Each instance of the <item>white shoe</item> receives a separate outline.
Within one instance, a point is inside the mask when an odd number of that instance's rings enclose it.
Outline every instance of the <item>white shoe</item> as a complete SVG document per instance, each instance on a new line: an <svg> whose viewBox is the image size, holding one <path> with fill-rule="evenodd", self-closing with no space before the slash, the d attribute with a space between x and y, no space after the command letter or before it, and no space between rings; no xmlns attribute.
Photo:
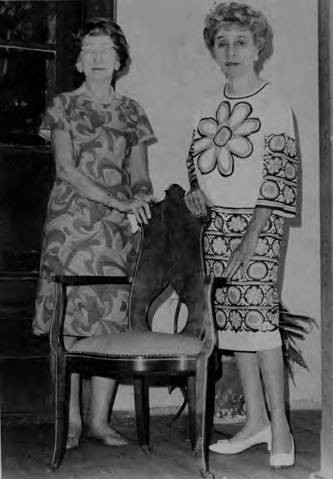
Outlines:
<svg viewBox="0 0 333 479"><path fill-rule="evenodd" d="M270 454L270 466L274 468L292 467L295 463L295 445L294 440L292 434L291 436L292 444L292 448L290 452L288 453L282 453Z"/></svg>
<svg viewBox="0 0 333 479"><path fill-rule="evenodd" d="M271 427L269 426L264 429L253 435L245 439L241 440L234 441L226 440L221 440L209 446L209 449L213 452L221 454L236 454L242 452L247 449L255 445L266 443L269 451L271 450Z"/></svg>

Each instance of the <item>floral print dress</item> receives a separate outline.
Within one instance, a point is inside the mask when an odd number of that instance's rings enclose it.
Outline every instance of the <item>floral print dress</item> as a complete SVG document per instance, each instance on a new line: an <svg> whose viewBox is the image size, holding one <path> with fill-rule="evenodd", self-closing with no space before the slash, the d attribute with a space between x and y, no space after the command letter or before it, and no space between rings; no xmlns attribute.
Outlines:
<svg viewBox="0 0 333 479"><path fill-rule="evenodd" d="M198 111L187 161L188 176L192 187L199 185L213 206L211 220L205 232L204 245L206 273L214 277L222 277L231 253L242 241L256 206L270 207L273 211L259 238L256 250L250 261L244 278L239 271L224 287L217 288L214 300L214 313L221 348L235 350L257 350L274 348L282 344L279 329L279 299L277 287L280 258L280 247L283 233L284 217L294 217L296 210L297 174L297 155L292 114L289 105L268 81L247 97L231 97L224 86L223 93L208 99Z"/></svg>
<svg viewBox="0 0 333 479"><path fill-rule="evenodd" d="M49 200L45 225L41 259L40 278L36 300L36 311L32 329L36 335L46 333L49 329L54 307L54 285L49 278L50 272L61 274L104 275L126 275L131 272L135 262L138 240L134 235L127 215L81 196L71 184L56 178ZM130 185L129 164L132 147L140 143L155 140L154 133L145 112L137 102L127 97L115 94L109 103L103 104L95 102L84 85L72 92L61 94L54 98L43 119L40 131L43 136L49 139L51 130L56 128L68 131L72 140L75 166L91 180L109 191L120 199L130 198L132 194ZM64 331L66 335L79 336L88 336L121 331L127 329L128 288L119 286L99 285L73 288L69 289L67 312Z"/></svg>

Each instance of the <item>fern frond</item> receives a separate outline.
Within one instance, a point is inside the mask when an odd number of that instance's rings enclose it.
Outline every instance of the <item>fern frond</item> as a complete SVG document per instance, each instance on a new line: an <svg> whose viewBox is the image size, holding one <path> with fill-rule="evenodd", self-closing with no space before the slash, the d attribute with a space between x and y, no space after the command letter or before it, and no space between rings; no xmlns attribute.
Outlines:
<svg viewBox="0 0 333 479"><path fill-rule="evenodd" d="M280 305L280 314L279 329L281 334L283 354L286 369L289 376L295 385L294 368L294 363L308 371L309 371L309 368L305 361L301 351L297 344L298 341L304 341L308 333L312 331L315 326L318 330L318 325L315 319L305 315L292 314L285 306Z"/></svg>

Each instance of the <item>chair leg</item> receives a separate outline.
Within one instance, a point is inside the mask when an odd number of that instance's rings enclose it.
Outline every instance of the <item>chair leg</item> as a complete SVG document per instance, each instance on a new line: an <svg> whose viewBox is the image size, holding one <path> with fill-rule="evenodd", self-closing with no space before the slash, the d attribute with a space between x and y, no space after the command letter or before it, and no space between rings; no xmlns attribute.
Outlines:
<svg viewBox="0 0 333 479"><path fill-rule="evenodd" d="M138 439L139 443L143 450L147 451L151 450L149 443L150 439L150 429L149 406L149 387L148 378L144 377L134 378L134 392L135 404L136 420Z"/></svg>
<svg viewBox="0 0 333 479"><path fill-rule="evenodd" d="M213 478L211 471L209 473L209 447L213 426L215 403L215 387L216 365L216 356L214 352L208 360L207 369L207 385L205 393L206 393L206 403L203 414L203 418L202 443L202 455L203 471L206 471L205 477Z"/></svg>
<svg viewBox="0 0 333 479"><path fill-rule="evenodd" d="M187 377L187 389L188 409L189 431L190 442L192 450L195 450L197 437L196 439L196 379L195 375Z"/></svg>
<svg viewBox="0 0 333 479"><path fill-rule="evenodd" d="M51 461L48 465L48 472L51 472L59 467L62 461L66 451L66 442L68 431L69 396L69 388L70 390L69 377L65 356L60 357L55 355L50 357L51 363L53 380L54 402L54 447Z"/></svg>
<svg viewBox="0 0 333 479"><path fill-rule="evenodd" d="M197 428L197 441L195 451L197 455L201 454L201 474L203 477L213 479L215 475L209 471L209 442L214 411L215 381L215 352L209 358L205 357L201 357L197 362L196 383L196 388L197 408L196 412Z"/></svg>

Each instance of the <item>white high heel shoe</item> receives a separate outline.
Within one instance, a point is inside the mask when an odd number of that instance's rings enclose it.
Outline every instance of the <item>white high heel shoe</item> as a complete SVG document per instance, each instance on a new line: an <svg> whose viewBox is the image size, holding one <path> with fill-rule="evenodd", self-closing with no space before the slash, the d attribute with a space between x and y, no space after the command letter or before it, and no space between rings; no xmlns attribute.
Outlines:
<svg viewBox="0 0 333 479"><path fill-rule="evenodd" d="M292 435L289 436L291 436L292 444L292 448L290 452L288 453L282 453L270 454L270 466L274 468L292 467L295 463L295 444L294 439Z"/></svg>
<svg viewBox="0 0 333 479"><path fill-rule="evenodd" d="M209 449L213 452L221 454L236 454L242 452L247 449L255 445L266 443L269 451L271 451L271 427L269 426L264 429L253 435L245 439L236 441L225 440L221 440L209 446Z"/></svg>

